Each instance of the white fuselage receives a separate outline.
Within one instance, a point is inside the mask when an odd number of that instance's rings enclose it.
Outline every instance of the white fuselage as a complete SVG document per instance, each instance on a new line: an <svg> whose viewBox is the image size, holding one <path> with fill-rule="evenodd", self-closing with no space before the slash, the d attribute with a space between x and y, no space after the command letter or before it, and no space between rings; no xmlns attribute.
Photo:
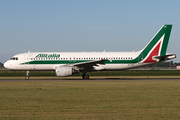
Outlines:
<svg viewBox="0 0 180 120"><path fill-rule="evenodd" d="M136 58L137 58L140 53L141 52L51 52L53 53L47 52L49 53L43 52L35 52L33 53L24 53L15 55L12 59L7 61L4 65L6 68L14 70L56 70L54 69L58 66L68 65L72 65L77 63L89 61L93 61L105 59L109 61L109 62L104 64L100 64L97 66L93 66L93 70L117 70L128 69L137 67L145 65L148 63L134 62L130 63ZM139 60L140 62L140 57Z"/></svg>

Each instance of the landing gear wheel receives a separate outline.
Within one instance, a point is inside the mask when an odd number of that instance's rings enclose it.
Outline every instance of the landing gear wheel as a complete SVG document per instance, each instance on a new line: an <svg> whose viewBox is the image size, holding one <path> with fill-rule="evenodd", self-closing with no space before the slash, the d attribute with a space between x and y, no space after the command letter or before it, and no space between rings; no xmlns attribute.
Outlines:
<svg viewBox="0 0 180 120"><path fill-rule="evenodd" d="M85 79L89 79L89 75L85 75L84 78Z"/></svg>
<svg viewBox="0 0 180 120"><path fill-rule="evenodd" d="M89 79L89 75L85 74L83 74L82 78L85 79Z"/></svg>
<svg viewBox="0 0 180 120"><path fill-rule="evenodd" d="M25 79L28 80L29 80L29 76L26 76Z"/></svg>

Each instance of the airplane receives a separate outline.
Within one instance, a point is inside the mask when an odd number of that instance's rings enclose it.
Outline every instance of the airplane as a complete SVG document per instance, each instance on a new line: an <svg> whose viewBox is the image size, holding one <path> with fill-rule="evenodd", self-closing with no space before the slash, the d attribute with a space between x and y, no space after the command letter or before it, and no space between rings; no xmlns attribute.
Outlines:
<svg viewBox="0 0 180 120"><path fill-rule="evenodd" d="M145 47L141 50L136 52L104 52L106 51L100 52L31 52L18 54L13 56L11 59L4 63L4 67L8 69L15 70L19 70L26 71L26 75L25 79L29 80L29 71L55 71L56 75L56 76L61 77L71 76L73 74L81 72L83 73L82 78L85 79L89 79L89 74L88 76L87 72L96 71L107 71L120 70L124 70L145 66L157 63L176 58L176 54L166 54L166 52L172 27L172 25L163 25L161 28Z"/></svg>

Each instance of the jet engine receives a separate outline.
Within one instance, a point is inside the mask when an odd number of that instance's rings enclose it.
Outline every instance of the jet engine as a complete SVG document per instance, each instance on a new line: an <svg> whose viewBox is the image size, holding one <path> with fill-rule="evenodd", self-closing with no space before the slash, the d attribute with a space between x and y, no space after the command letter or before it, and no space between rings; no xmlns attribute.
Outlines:
<svg viewBox="0 0 180 120"><path fill-rule="evenodd" d="M64 67L59 66L58 68L57 66L55 72L56 70L56 76L61 77L69 76L73 74L73 68L72 67L62 66Z"/></svg>

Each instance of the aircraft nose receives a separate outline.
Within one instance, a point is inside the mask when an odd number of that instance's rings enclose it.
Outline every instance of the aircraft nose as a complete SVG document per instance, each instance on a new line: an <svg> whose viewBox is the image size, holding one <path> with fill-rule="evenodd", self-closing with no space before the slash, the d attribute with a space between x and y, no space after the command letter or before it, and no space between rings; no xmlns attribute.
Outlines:
<svg viewBox="0 0 180 120"><path fill-rule="evenodd" d="M9 67L10 69L10 63L8 61L4 63L4 67L8 69Z"/></svg>

